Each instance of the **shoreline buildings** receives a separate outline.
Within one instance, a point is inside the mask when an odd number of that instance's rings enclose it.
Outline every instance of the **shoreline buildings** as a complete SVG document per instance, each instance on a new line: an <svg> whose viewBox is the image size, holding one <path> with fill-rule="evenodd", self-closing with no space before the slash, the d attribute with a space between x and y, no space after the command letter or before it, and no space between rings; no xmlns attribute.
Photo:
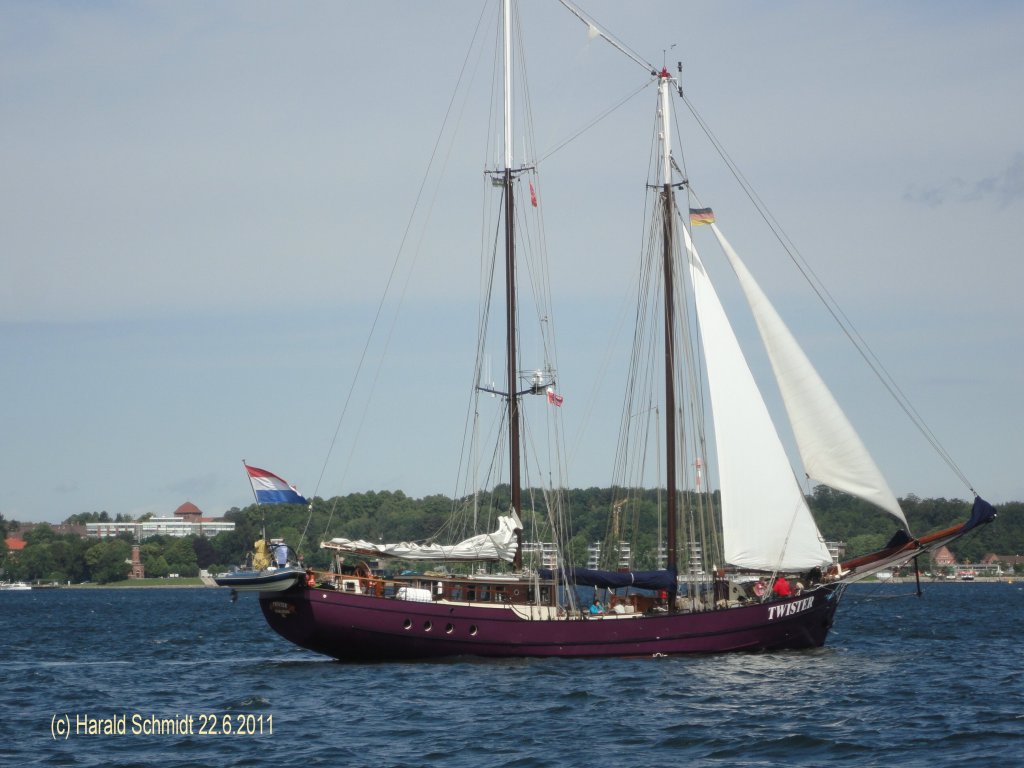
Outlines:
<svg viewBox="0 0 1024 768"><path fill-rule="evenodd" d="M177 508L172 516L155 516L134 521L86 523L87 538L111 538L124 534L129 534L139 541L158 535L181 537L192 535L212 537L222 532L234 530L235 523L221 518L204 517L202 511L191 502L186 502Z"/></svg>

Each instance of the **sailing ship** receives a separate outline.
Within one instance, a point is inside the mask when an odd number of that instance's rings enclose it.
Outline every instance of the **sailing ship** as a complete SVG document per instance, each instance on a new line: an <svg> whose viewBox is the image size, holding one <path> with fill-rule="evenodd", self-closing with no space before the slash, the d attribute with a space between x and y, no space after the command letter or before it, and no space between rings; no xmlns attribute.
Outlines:
<svg viewBox="0 0 1024 768"><path fill-rule="evenodd" d="M296 645L343 660L419 659L463 655L490 657L605 657L815 648L823 645L847 585L943 546L994 517L994 508L977 496L968 521L923 537L912 536L898 502L852 426L716 222L715 210L701 204L679 206L682 190L693 204L695 193L673 157L672 99L683 91L669 70L645 65L657 94L657 158L651 190L656 200L650 231L662 242L641 271L661 300L643 310L645 332L638 331L632 381L640 379L640 362L656 357L663 370L644 385L660 391L657 406L647 410L659 416L664 532L663 562L649 570L582 568L568 561L568 536L560 527L566 518L556 486L540 505L560 555L551 563L525 563L524 519L538 505L522 488L523 418L534 395L542 409L558 411L561 401L553 363L523 372L519 339L517 228L520 197L536 206L535 169L512 158L512 0L502 0L503 149L500 164L489 173L503 213L503 230L494 239L503 245L505 315L504 388L486 383L479 350L474 394L502 403L502 439L507 449L508 505L486 530L446 546L435 541L388 543L338 537L320 544L336 556L330 570L312 571L285 590L259 594L261 608L269 627ZM690 230L705 225L720 246L751 308L775 374L808 478L863 499L892 515L900 528L886 548L838 563L827 548ZM424 562L434 569L392 576L378 564ZM617 516L632 504L626 481L611 510ZM635 422L651 420L623 417L623 434ZM646 452L636 441L622 455ZM617 545L618 528L609 535L609 551ZM596 27L579 9L571 9L595 31ZM697 415L707 400L712 416ZM615 606L599 605L611 594ZM712 535L697 544L705 528Z"/></svg>

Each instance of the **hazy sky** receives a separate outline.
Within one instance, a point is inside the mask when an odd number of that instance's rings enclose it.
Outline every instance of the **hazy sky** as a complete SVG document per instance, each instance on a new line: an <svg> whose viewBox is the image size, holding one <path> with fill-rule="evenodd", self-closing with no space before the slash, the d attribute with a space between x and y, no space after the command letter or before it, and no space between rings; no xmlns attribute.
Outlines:
<svg viewBox="0 0 1024 768"><path fill-rule="evenodd" d="M477 280L465 251L478 245L482 158L452 155L436 218L406 278L405 303L368 412L350 411L321 484L320 476L357 362L482 9L469 2L17 2L0 2L0 511L7 519L59 521L76 512L169 513L188 499L212 516L252 502L241 459L281 474L306 494L401 489L413 496L453 492L472 360ZM994 503L1024 499L1024 311L1020 297L1024 281L1024 5L1006 2L696 3L583 1L582 7L651 62L683 60L687 94L979 492ZM523 3L531 97L560 331L561 378L574 487L608 484L619 392L594 394L594 369L602 362L636 253L654 95L650 88L563 150L547 152L647 81L644 71L607 47L556 2ZM787 314L898 494L968 498L970 493L890 407L872 398L811 324ZM732 215L697 141L685 160L731 240L775 297L782 288L754 255L763 233L748 213ZM490 62L469 65L486 84Z"/></svg>

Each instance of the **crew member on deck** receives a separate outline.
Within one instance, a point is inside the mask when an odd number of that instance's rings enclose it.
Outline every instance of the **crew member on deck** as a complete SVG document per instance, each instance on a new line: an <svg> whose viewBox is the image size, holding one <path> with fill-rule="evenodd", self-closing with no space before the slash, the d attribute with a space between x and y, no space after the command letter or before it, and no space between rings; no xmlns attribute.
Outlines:
<svg viewBox="0 0 1024 768"><path fill-rule="evenodd" d="M777 577L772 588L773 594L778 598L787 598L792 595L792 591L788 582L784 576L780 574Z"/></svg>
<svg viewBox="0 0 1024 768"><path fill-rule="evenodd" d="M604 609L596 595L590 607L590 613L594 615L604 614Z"/></svg>

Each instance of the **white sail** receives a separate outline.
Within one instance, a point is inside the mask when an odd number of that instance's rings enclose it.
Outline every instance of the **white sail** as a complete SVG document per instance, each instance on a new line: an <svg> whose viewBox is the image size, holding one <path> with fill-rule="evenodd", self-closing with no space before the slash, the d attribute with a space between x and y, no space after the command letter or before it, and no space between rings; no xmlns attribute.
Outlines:
<svg viewBox="0 0 1024 768"><path fill-rule="evenodd" d="M868 451L827 387L760 287L717 226L712 224L712 228L731 264L742 287L752 311L777 380L807 475L826 485L862 498L891 514L907 528L907 521L894 495Z"/></svg>
<svg viewBox="0 0 1024 768"><path fill-rule="evenodd" d="M493 533L477 535L451 546L436 544L422 545L414 542L382 543L336 538L321 543L321 548L375 557L390 557L410 560L451 561L513 561L517 545L516 533L523 525L513 509L508 516L500 516L498 529Z"/></svg>
<svg viewBox="0 0 1024 768"><path fill-rule="evenodd" d="M680 228L684 236L705 355L715 433L723 526L724 554L726 563L741 568L796 571L831 564L832 560L813 519L770 416L716 293L685 228Z"/></svg>

